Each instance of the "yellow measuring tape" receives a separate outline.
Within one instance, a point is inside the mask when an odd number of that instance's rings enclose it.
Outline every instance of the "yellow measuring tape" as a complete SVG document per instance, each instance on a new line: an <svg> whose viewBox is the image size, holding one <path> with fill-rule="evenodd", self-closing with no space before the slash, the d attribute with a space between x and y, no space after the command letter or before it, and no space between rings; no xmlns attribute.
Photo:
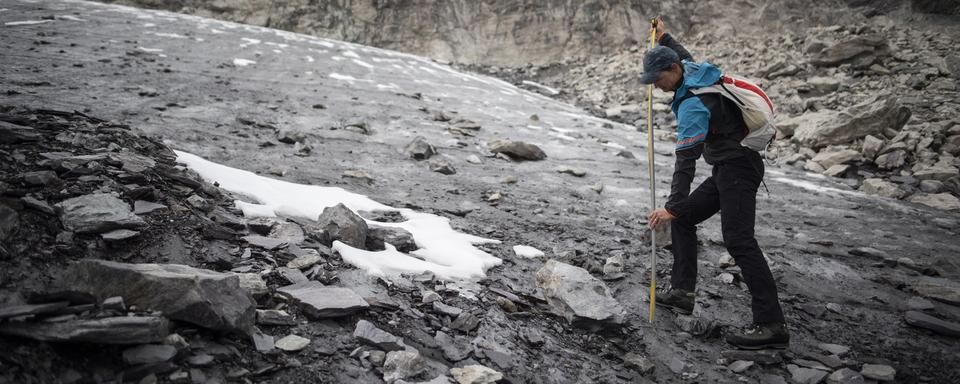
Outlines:
<svg viewBox="0 0 960 384"><path fill-rule="evenodd" d="M650 84L647 89L648 103L647 113L648 151L648 170L650 182L651 194L651 210L656 210L655 178L654 159L654 145L652 125L652 101L654 84ZM651 252L650 275L649 308L649 322L653 324L656 305L655 301L656 291L656 266L657 262L656 247L656 229L651 227ZM657 19L650 20L652 25L651 31L650 48L654 48L656 40Z"/></svg>

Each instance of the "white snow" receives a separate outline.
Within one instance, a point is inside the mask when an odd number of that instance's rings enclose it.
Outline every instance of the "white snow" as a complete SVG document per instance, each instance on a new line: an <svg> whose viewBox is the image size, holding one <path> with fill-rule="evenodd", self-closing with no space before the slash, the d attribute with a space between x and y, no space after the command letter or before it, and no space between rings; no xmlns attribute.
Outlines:
<svg viewBox="0 0 960 384"><path fill-rule="evenodd" d="M256 61L245 59L238 58L234 58L233 61L233 65L241 67L246 66L252 64L256 64Z"/></svg>
<svg viewBox="0 0 960 384"><path fill-rule="evenodd" d="M822 186L817 185L807 181L800 180L796 180L784 177L775 177L773 180L805 189L812 191L821 192L829 192L841 194L854 195L858 195L860 194L854 191L843 190L835 188Z"/></svg>
<svg viewBox="0 0 960 384"><path fill-rule="evenodd" d="M307 62L312 63L316 60L312 57L308 55L309 56L305 56L305 57L307 61Z"/></svg>
<svg viewBox="0 0 960 384"><path fill-rule="evenodd" d="M84 22L87 20L79 18L75 16L69 15L61 15L56 17L58 18L57 19L69 20L73 21Z"/></svg>
<svg viewBox="0 0 960 384"><path fill-rule="evenodd" d="M341 203L353 211L397 211L408 221L394 223L366 221L372 226L403 228L411 233L419 249L407 255L388 245L385 251L367 251L354 248L340 242L334 242L333 249L339 253L343 260L376 276L390 277L403 273L417 273L429 271L444 279L471 279L484 277L486 269L500 264L502 260L475 247L474 244L495 243L499 241L457 232L450 226L447 218L403 208L394 208L377 202L365 196L334 187L325 187L292 183L260 176L250 172L214 163L192 154L177 151L178 161L188 166L209 182L216 182L224 189L258 200L258 204L239 202L235 203L247 216L277 216L316 220L325 208Z"/></svg>
<svg viewBox="0 0 960 384"><path fill-rule="evenodd" d="M533 247L524 245L517 245L513 247L513 249L516 255L522 257L527 258L531 258L544 257L545 253Z"/></svg>
<svg viewBox="0 0 960 384"><path fill-rule="evenodd" d="M144 26L142 27L151 28L149 27L154 27L157 25L153 23L146 23L142 25Z"/></svg>
<svg viewBox="0 0 960 384"><path fill-rule="evenodd" d="M150 48L142 47L138 46L137 49L141 51L151 53L156 53L164 51L162 50L164 49L156 48Z"/></svg>
<svg viewBox="0 0 960 384"><path fill-rule="evenodd" d="M244 41L245 42L240 45L241 49L251 45L256 45L261 43L261 41L257 39L254 39L244 37L240 39Z"/></svg>
<svg viewBox="0 0 960 384"><path fill-rule="evenodd" d="M602 145L610 148L621 150L625 150L627 148L626 147L620 144L612 142L607 142L602 144Z"/></svg>
<svg viewBox="0 0 960 384"><path fill-rule="evenodd" d="M559 94L559 91L553 88L537 83L532 81L524 80L522 84L535 87L541 89L545 91L549 94L551 95L555 95Z"/></svg>
<svg viewBox="0 0 960 384"><path fill-rule="evenodd" d="M347 50L342 53L343 56L348 57L355 58L359 58L360 56L354 52L350 50Z"/></svg>
<svg viewBox="0 0 960 384"><path fill-rule="evenodd" d="M180 39L185 39L188 37L186 36L174 33L157 32L153 34L159 37L164 37Z"/></svg>
<svg viewBox="0 0 960 384"><path fill-rule="evenodd" d="M218 29L212 28L210 28L210 32L214 34L224 34L227 32Z"/></svg>
<svg viewBox="0 0 960 384"><path fill-rule="evenodd" d="M50 20L28 20L26 21L20 21L8 22L4 23L5 26L9 26L30 25L42 24L47 23L52 21Z"/></svg>
<svg viewBox="0 0 960 384"><path fill-rule="evenodd" d="M374 66L370 64L363 61L357 59L353 59L352 61L357 64L367 68L369 69L373 69L374 67Z"/></svg>
<svg viewBox="0 0 960 384"><path fill-rule="evenodd" d="M372 82L372 80L366 79L357 79L353 77L348 75L344 75L336 73L332 73L328 76L334 79L351 82L351 83L355 81L368 82Z"/></svg>

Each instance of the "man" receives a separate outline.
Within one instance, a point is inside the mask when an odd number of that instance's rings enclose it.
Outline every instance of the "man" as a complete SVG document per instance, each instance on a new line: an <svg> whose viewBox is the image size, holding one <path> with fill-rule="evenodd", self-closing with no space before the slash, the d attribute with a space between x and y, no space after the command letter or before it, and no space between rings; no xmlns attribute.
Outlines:
<svg viewBox="0 0 960 384"><path fill-rule="evenodd" d="M722 232L725 246L740 268L752 298L753 324L742 331L727 336L728 343L744 349L785 348L789 340L773 277L754 236L756 194L763 177L764 165L759 153L739 144L748 132L740 110L734 102L716 93L695 94L690 90L713 85L720 79L721 71L709 63L694 63L691 54L667 33L659 32L656 38L659 45L645 53L642 84L652 84L666 92L675 92L671 107L677 118L676 159L669 200L662 209L657 209L649 214L648 225L652 228L671 223L673 262L671 289L656 298L657 303L679 313L691 314L694 306L697 271L697 241L696 226L720 211ZM713 168L711 174L693 193L689 193L695 171L696 161L701 155ZM663 31L663 21L657 18L658 31Z"/></svg>

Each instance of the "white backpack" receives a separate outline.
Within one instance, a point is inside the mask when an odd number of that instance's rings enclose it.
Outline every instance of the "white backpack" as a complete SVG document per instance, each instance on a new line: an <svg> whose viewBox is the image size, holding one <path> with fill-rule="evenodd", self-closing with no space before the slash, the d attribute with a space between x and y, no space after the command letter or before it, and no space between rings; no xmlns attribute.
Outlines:
<svg viewBox="0 0 960 384"><path fill-rule="evenodd" d="M775 109L769 98L760 87L753 83L744 79L723 75L715 85L689 90L694 94L717 93L735 102L739 107L748 130L746 137L740 141L741 145L756 151L763 151L773 140L777 131L774 124L775 114Z"/></svg>

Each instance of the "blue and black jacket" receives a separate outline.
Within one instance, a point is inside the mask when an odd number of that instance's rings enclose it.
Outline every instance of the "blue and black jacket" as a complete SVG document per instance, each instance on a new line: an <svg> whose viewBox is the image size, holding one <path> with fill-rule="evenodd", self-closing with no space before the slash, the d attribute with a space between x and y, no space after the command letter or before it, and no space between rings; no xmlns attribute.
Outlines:
<svg viewBox="0 0 960 384"><path fill-rule="evenodd" d="M740 109L735 103L716 93L694 94L689 90L714 85L720 80L721 70L708 62L694 63L692 55L669 34L664 34L659 43L674 50L682 60L683 78L675 92L671 107L677 119L677 136L675 168L671 185L671 193L665 207L673 215L679 217L685 216L689 211L686 202L695 173L696 161L702 155L707 163L713 165L748 154L751 150L739 144L747 132Z"/></svg>

